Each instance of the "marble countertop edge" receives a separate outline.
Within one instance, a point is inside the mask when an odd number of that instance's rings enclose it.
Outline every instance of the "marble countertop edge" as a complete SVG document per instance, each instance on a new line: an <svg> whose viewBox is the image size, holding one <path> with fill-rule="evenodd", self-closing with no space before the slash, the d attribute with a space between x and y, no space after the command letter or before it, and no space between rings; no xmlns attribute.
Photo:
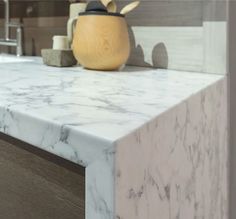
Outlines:
<svg viewBox="0 0 236 219"><path fill-rule="evenodd" d="M141 130L148 124L153 122L167 113L173 110L177 107L186 102L193 97L200 94L201 93L205 90L206 90L218 83L220 81L224 80L227 75L211 74L209 75L216 75L217 77L220 76L218 79L211 84L208 85L204 87L200 90L189 95L189 96L177 103L172 105L172 106L165 110L162 110L164 111L158 113L158 115L151 118L147 121L139 126L138 126L131 131L127 133L124 135L118 137L110 143L114 146L118 144L118 142L128 137L128 136L133 134ZM198 74L200 74L197 72L192 72ZM181 72L186 72L184 71L178 71Z"/></svg>
<svg viewBox="0 0 236 219"><path fill-rule="evenodd" d="M40 149L44 150L55 155L57 155L65 159L73 162L85 167L97 160L98 157L103 154L103 152L110 148L114 145L114 141L109 140L99 136L94 135L73 129L73 126L65 124L61 125L61 124L55 121L49 121L35 115L26 114L23 112L13 110L11 107L4 107L0 106L0 117L6 117L0 123L0 132L11 137L18 139ZM37 132L32 134L32 118L36 127L37 125ZM62 147L63 147L72 153L66 153ZM81 153L83 151L82 155L79 156L77 153ZM16 121L14 118L17 118L17 123ZM79 142L78 144L75 142Z"/></svg>
<svg viewBox="0 0 236 219"><path fill-rule="evenodd" d="M0 63L1 67L0 78L0 132L18 139L78 164L86 167L95 161L106 152L113 149L120 140L143 128L144 126L162 116L167 112L203 90L223 79L225 75L204 74L204 73L134 67L129 66L121 72L111 74L85 70L79 67L61 69L43 66L40 58L26 57L32 61L3 64L8 60L8 56L3 58L2 63L0 54ZM9 56L9 62L13 56Z"/></svg>

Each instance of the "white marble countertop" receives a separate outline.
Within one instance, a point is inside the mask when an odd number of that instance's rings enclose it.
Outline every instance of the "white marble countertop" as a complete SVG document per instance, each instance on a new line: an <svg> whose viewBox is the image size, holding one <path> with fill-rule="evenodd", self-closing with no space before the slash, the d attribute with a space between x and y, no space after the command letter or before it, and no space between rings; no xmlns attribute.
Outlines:
<svg viewBox="0 0 236 219"><path fill-rule="evenodd" d="M56 68L44 66L40 58L23 58L24 63L14 59L0 57L0 131L4 133L29 143L64 158L85 166L91 162L104 150L114 145L117 140L124 137L130 133L161 114L187 99L192 95L223 78L223 76L179 71L130 67L125 68L122 72L97 72L85 70L80 67L66 68Z"/></svg>

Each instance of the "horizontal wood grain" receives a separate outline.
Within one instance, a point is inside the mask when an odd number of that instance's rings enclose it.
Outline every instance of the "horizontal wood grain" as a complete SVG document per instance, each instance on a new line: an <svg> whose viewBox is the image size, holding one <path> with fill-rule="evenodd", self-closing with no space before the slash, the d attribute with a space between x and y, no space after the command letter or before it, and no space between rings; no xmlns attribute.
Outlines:
<svg viewBox="0 0 236 219"><path fill-rule="evenodd" d="M132 51L130 59L128 63L132 65L147 66L182 70L197 71L202 71L203 63L203 28L199 27L133 27L129 34L133 37L132 43ZM147 41L146 39L147 33L150 33Z"/></svg>
<svg viewBox="0 0 236 219"><path fill-rule="evenodd" d="M202 26L202 21L203 13L202 9L203 3L201 2L168 2L164 1L162 2L148 1L141 1L141 3L137 9L130 13L126 16L129 24L133 26ZM125 6L127 2L118 1L118 8L120 9Z"/></svg>
<svg viewBox="0 0 236 219"><path fill-rule="evenodd" d="M68 15L69 11L69 1L14 1L10 0L10 6L11 12L10 10L11 17L21 17L19 18L28 17L49 16L63 16ZM0 17L4 17L4 5L1 0L0 9Z"/></svg>
<svg viewBox="0 0 236 219"><path fill-rule="evenodd" d="M0 137L0 191L0 217L7 219L43 219L41 218L49 219L53 218L70 219L85 218L85 183L84 170L78 166L77 168L72 164L59 158L56 158L52 155L42 152L38 149L33 148L29 145L2 135Z"/></svg>
<svg viewBox="0 0 236 219"><path fill-rule="evenodd" d="M137 9L126 16L128 24L133 28L133 35L131 35L132 43L136 47L140 44L141 49L133 49L129 60L129 64L136 65L148 65L156 67L163 67L184 70L226 73L226 57L225 53L226 43L226 30L225 26L227 19L226 0L141 0L141 4ZM15 19L24 23L24 44L25 54L30 55L39 55L42 48L51 48L53 35L66 35L66 26L68 14L68 2L60 0L50 1L45 0L41 1L36 0L30 1L29 0L21 1L13 0L13 5L22 5L17 9L22 12L16 12L19 18ZM119 11L129 1L127 0L117 1ZM31 15L24 12L24 11L33 4L35 8ZM158 55L152 56L153 50L158 51ZM6 48L0 46L0 51L6 51ZM3 21L0 19L0 26L3 26ZM222 38L216 38L217 34ZM167 62L166 56L168 56L168 65ZM14 52L14 48L9 51ZM193 32L189 33L190 28Z"/></svg>
<svg viewBox="0 0 236 219"><path fill-rule="evenodd" d="M164 0L160 1L156 0L142 0L140 6L134 11L127 16L130 21L132 25L147 26L201 26L203 20L212 21L221 21L226 19L226 1L215 1L205 0L199 1L195 0L193 1L189 0L181 1L176 0L174 1L168 1ZM52 1L11 1L11 16L22 19L28 17L49 17L68 16L69 10L69 1L60 0ZM126 0L117 1L118 9L119 11L128 1ZM0 17L4 16L3 4L0 4Z"/></svg>

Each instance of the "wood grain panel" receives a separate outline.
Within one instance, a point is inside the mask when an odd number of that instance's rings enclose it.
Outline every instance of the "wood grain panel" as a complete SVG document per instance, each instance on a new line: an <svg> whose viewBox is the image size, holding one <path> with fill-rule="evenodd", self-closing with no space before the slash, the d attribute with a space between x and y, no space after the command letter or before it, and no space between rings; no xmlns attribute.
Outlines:
<svg viewBox="0 0 236 219"><path fill-rule="evenodd" d="M43 158L42 153L37 154L39 150L29 149L25 149L33 146L25 145L18 145L18 141L7 141L3 140L1 135L0 146L0 198L0 218L11 219L50 219L54 218L61 219L70 219L85 218L85 182L84 171L81 173L81 167L78 167L79 171L75 171L62 163L66 163L62 160L56 163L51 161L55 158L50 159L47 154L47 159Z"/></svg>
<svg viewBox="0 0 236 219"><path fill-rule="evenodd" d="M138 44L143 48L133 49L129 63L133 65L148 65L156 67L165 67L183 70L202 71L216 73L226 73L226 59L225 55L226 41L226 23L221 26L220 22L226 22L227 18L226 8L227 0L145 0L141 0L140 7L126 17L129 25L135 30L131 36L132 40L133 48L137 48ZM25 55L40 55L40 49L51 47L53 35L57 34L62 35L66 35L66 26L68 11L68 4L61 0L53 1L47 1L29 0L21 1L13 0L13 12L15 5L20 4L19 11L17 15L24 24ZM117 0L119 10L129 1L127 0ZM28 7L33 7L33 12L30 14L25 13ZM193 28L191 35L185 27ZM158 55L152 56L153 50L158 51ZM0 47L0 51L6 51L6 48ZM166 60L166 56L168 56L168 65ZM0 26L4 25L0 21Z"/></svg>
<svg viewBox="0 0 236 219"><path fill-rule="evenodd" d="M128 17L133 20L140 21L135 23L143 27L145 21L145 25L160 25L169 26L167 25L173 26L173 23L178 23L176 24L181 26L192 25L197 25L201 24L202 19L208 19L205 21L221 21L226 19L226 9L227 1L225 0L179 0L141 0L141 3L138 9L131 13ZM28 17L47 17L68 16L69 8L69 1L61 0L55 0L51 1L43 0L11 0L11 16L23 18ZM119 9L129 2L128 0L120 0L116 1L119 7ZM0 17L3 17L4 12L3 7L3 3L4 2L0 1Z"/></svg>
<svg viewBox="0 0 236 219"><path fill-rule="evenodd" d="M131 25L140 26L200 26L202 23L202 1L191 1L187 2L177 1L141 1L140 6L126 17ZM69 12L69 6L68 2L64 1L44 1L40 2L34 1L28 1L26 2L13 2L11 8L11 13L12 17L18 18L22 19L30 17L47 17L68 16ZM129 1L117 1L118 9L119 10ZM0 5L0 14L3 18L3 5Z"/></svg>
<svg viewBox="0 0 236 219"><path fill-rule="evenodd" d="M129 24L133 26L202 26L202 20L203 12L202 8L204 3L198 1L194 2L190 1L191 2L183 2L185 1L178 2L172 1L174 2L169 2L165 1L161 2L153 1L141 1L141 3L137 9L127 15L127 19ZM119 9L120 9L127 4L127 0L126 2L119 1L118 4Z"/></svg>
<svg viewBox="0 0 236 219"><path fill-rule="evenodd" d="M203 27L204 33L204 58L203 71L209 73L227 74L227 23L225 22L204 22L204 29Z"/></svg>
<svg viewBox="0 0 236 219"><path fill-rule="evenodd" d="M203 2L203 21L210 22L214 22L227 21L227 5L228 1L226 0L215 0L213 1L207 0Z"/></svg>
<svg viewBox="0 0 236 219"><path fill-rule="evenodd" d="M133 27L129 34L133 37L132 43L132 51L130 59L128 63L132 65L147 66L182 70L197 71L202 71L203 59L203 29L200 27ZM148 37L147 41L147 33L149 33Z"/></svg>
<svg viewBox="0 0 236 219"><path fill-rule="evenodd" d="M22 18L27 17L50 16L63 16L68 15L69 11L69 1L15 1L11 0L10 3L11 12L10 10L11 17L18 17ZM0 17L4 17L4 5L1 1L0 4Z"/></svg>

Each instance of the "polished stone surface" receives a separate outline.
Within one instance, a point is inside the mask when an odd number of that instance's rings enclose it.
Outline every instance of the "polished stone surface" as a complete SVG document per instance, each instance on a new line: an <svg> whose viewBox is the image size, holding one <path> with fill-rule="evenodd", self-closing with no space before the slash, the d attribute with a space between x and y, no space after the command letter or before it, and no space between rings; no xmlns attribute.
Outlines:
<svg viewBox="0 0 236 219"><path fill-rule="evenodd" d="M117 142L115 165L115 174L116 178L115 183L115 209L117 218L126 219L157 219L155 218L168 219L228 219L228 152L228 129L227 96L227 79L225 79L213 84L165 113L161 116L145 124L143 127Z"/></svg>
<svg viewBox="0 0 236 219"><path fill-rule="evenodd" d="M169 70L128 67L119 72L98 72L85 70L80 67L66 68L56 68L44 66L40 58L27 58L32 62L14 61L11 57L0 58L0 131L4 133L29 143L54 154L86 167L86 219L118 219L152 219L156 218L169 219L185 218L226 219L227 211L227 97L226 76ZM11 59L11 64L2 61Z"/></svg>
<svg viewBox="0 0 236 219"><path fill-rule="evenodd" d="M94 154L106 148L116 141L158 116L162 113L188 98L193 94L208 86L223 77L218 75L205 75L196 73L172 71L168 70L155 70L131 67L126 69L121 72L97 72L85 70L79 67L62 69L44 66L40 58L32 62L17 62L13 64L0 64L0 100L0 130L5 133L38 146L46 150L85 166L94 159Z"/></svg>

